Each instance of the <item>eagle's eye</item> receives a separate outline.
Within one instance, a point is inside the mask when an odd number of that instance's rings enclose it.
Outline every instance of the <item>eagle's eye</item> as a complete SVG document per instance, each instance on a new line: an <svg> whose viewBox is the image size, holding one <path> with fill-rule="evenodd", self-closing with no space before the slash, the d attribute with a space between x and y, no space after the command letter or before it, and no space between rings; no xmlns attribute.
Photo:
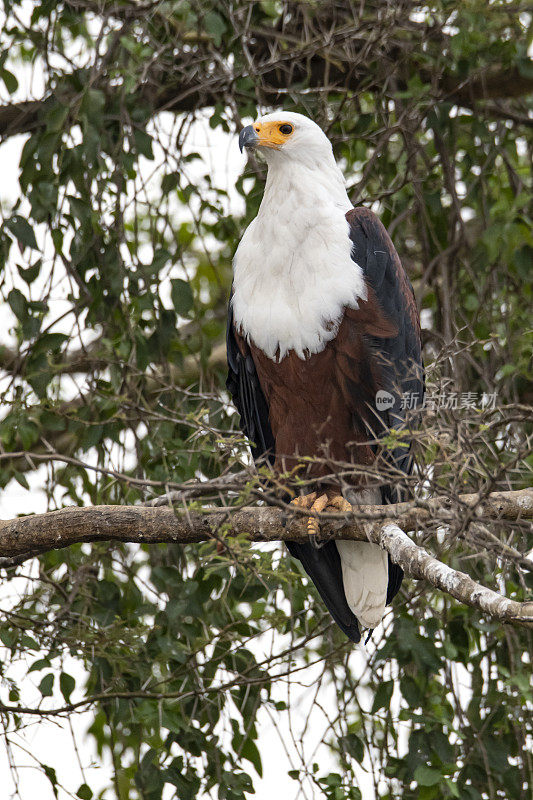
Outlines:
<svg viewBox="0 0 533 800"><path fill-rule="evenodd" d="M291 134L293 131L293 126L289 124L283 124L279 126L279 130L282 134L287 135Z"/></svg>

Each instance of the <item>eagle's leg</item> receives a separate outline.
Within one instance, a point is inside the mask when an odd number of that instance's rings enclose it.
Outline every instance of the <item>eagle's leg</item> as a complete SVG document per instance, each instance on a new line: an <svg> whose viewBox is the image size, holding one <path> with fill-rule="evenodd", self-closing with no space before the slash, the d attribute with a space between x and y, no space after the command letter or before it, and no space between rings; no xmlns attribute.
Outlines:
<svg viewBox="0 0 533 800"><path fill-rule="evenodd" d="M320 549L317 539L319 532L319 521L317 517L313 516L308 518L307 527L310 544L311 543L315 548ZM318 514L322 512L329 503L327 494L322 494L313 502L309 509L309 510Z"/></svg>
<svg viewBox="0 0 533 800"><path fill-rule="evenodd" d="M327 494L323 494L317 497L317 492L312 492L305 495L298 496L292 500L290 504L300 508L319 513L323 510L328 501ZM319 531L319 525L316 517L309 517L307 525L310 543L317 548L321 547L317 543L316 538Z"/></svg>
<svg viewBox="0 0 533 800"><path fill-rule="evenodd" d="M316 500L311 507L310 510L320 513L329 509L346 513L352 512L352 505L340 494L329 497L324 494ZM308 519L308 531L310 543L318 550L324 545L318 544L319 522L315 516Z"/></svg>
<svg viewBox="0 0 533 800"><path fill-rule="evenodd" d="M329 497L327 493L317 496L317 492L313 492L306 495L300 496L292 500L291 504L318 514L330 508L333 510L348 513L352 512L352 505L340 494ZM315 515L308 518L307 527L310 542L316 549L320 549L323 545L319 544L317 540L319 532L319 520Z"/></svg>
<svg viewBox="0 0 533 800"><path fill-rule="evenodd" d="M306 495L302 495L295 498L291 501L290 505L294 505L300 508L309 509L315 501L317 496L317 492L313 492Z"/></svg>
<svg viewBox="0 0 533 800"><path fill-rule="evenodd" d="M343 513L350 513L353 511L352 506L342 495L336 495L328 501L327 508L331 508Z"/></svg>

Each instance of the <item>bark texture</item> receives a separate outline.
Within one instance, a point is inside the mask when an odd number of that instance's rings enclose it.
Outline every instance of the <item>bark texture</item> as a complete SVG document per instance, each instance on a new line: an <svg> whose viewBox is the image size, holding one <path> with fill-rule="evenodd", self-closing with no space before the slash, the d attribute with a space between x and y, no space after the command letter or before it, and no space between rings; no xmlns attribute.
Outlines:
<svg viewBox="0 0 533 800"><path fill-rule="evenodd" d="M100 541L114 541L140 543L172 543L189 544L211 539L219 540L226 535L244 535L254 542L268 542L284 540L307 541L306 514L296 511L287 525L282 509L269 506L222 510L218 508L201 513L160 506L96 506L83 508L75 507L0 522L0 566L7 567L43 552L81 542ZM402 529L414 530L438 514L445 524L446 515L457 517L458 507L446 509L447 500L434 497L422 506L415 502L386 506L360 506L349 520L339 515L321 515L321 532L324 537L372 541L385 548L409 576L425 580L431 585L502 622L511 622L533 627L533 602L520 603L506 598L472 580L468 575L454 570L433 557L406 535ZM459 512L479 518L526 520L533 519L533 488L518 491L493 493L484 498L474 495L461 495Z"/></svg>

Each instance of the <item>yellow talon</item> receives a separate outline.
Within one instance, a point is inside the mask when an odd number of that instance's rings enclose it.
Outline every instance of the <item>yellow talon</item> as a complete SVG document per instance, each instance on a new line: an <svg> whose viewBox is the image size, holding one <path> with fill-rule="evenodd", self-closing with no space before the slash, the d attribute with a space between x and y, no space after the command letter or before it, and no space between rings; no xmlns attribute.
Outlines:
<svg viewBox="0 0 533 800"><path fill-rule="evenodd" d="M353 509L351 505L345 498L340 495L336 495L327 503L327 508L331 508L339 511L345 513L351 513Z"/></svg>
<svg viewBox="0 0 533 800"><path fill-rule="evenodd" d="M328 508L345 513L351 512L352 508L349 502L340 495L336 495L331 498L325 493L317 497L317 493L313 492L306 495L300 496L291 501L291 504L301 508L306 509L315 514L319 514ZM319 533L320 527L318 518L314 515L309 517L307 524L307 529L311 542L314 546L318 546L316 540Z"/></svg>
<svg viewBox="0 0 533 800"><path fill-rule="evenodd" d="M328 504L328 499L327 494L323 494L316 499L311 505L309 510L318 514L324 510ZM315 538L318 536L319 530L319 521L317 517L313 516L308 519L307 528L309 536Z"/></svg>
<svg viewBox="0 0 533 800"><path fill-rule="evenodd" d="M293 499L290 504L302 508L308 509L316 499L316 491L306 495L299 496Z"/></svg>

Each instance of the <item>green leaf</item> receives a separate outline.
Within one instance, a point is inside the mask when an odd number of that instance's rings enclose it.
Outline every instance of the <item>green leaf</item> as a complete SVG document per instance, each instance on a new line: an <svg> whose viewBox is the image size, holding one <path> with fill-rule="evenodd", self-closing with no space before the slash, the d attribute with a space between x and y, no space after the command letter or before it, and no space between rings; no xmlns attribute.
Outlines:
<svg viewBox="0 0 533 800"><path fill-rule="evenodd" d="M227 26L223 18L216 11L212 11L206 14L204 21L205 30L211 35L215 44L219 46L227 29Z"/></svg>
<svg viewBox="0 0 533 800"><path fill-rule="evenodd" d="M364 757L364 744L360 737L353 733L351 733L340 738L339 744L343 751L347 753L358 762L361 763Z"/></svg>
<svg viewBox="0 0 533 800"><path fill-rule="evenodd" d="M187 723L178 712L170 709L163 710L162 719L162 725L170 731L174 733L180 733L183 729L187 727Z"/></svg>
<svg viewBox="0 0 533 800"><path fill-rule="evenodd" d="M261 777L263 773L260 753L254 741L249 737L247 737L241 749L241 755L253 764L259 776Z"/></svg>
<svg viewBox="0 0 533 800"><path fill-rule="evenodd" d="M280 15L280 7L279 3L275 0L260 0L259 4L264 13L268 16L273 19L277 19Z"/></svg>
<svg viewBox="0 0 533 800"><path fill-rule="evenodd" d="M28 670L28 673L50 667L51 665L49 658L41 658L32 663Z"/></svg>
<svg viewBox="0 0 533 800"><path fill-rule="evenodd" d="M13 631L6 629L0 629L0 640L6 648L11 648L15 642L15 635Z"/></svg>
<svg viewBox="0 0 533 800"><path fill-rule="evenodd" d="M7 89L10 94L14 94L17 90L19 85L18 81L16 77L13 73L5 68L1 70L0 75Z"/></svg>
<svg viewBox="0 0 533 800"><path fill-rule="evenodd" d="M39 650L39 644L32 637L27 635L28 634L23 634L20 639L20 644L25 648L31 650Z"/></svg>
<svg viewBox="0 0 533 800"><path fill-rule="evenodd" d="M456 783L449 778L445 778L445 782L449 789L452 796L453 797L457 797L458 799L461 795Z"/></svg>
<svg viewBox="0 0 533 800"><path fill-rule="evenodd" d="M15 288L10 291L7 298L10 307L17 318L21 322L25 321L28 315L28 307L26 299L20 290Z"/></svg>
<svg viewBox="0 0 533 800"><path fill-rule="evenodd" d="M136 128L134 131L134 139L137 152L150 160L154 159L152 144L153 141L151 136L143 130Z"/></svg>
<svg viewBox="0 0 533 800"><path fill-rule="evenodd" d="M76 793L77 797L81 800L92 800L93 793L89 786L84 782L78 789Z"/></svg>
<svg viewBox="0 0 533 800"><path fill-rule="evenodd" d="M58 333L46 333L39 337L39 338L35 343L32 349L32 354L46 352L55 353L60 350L61 345L67 342L69 338L66 334Z"/></svg>
<svg viewBox="0 0 533 800"><path fill-rule="evenodd" d="M47 387L53 377L53 373L45 353L38 351L32 355L28 361L27 372L27 380L30 385L39 398L44 398Z"/></svg>
<svg viewBox="0 0 533 800"><path fill-rule="evenodd" d="M171 282L171 296L173 304L177 314L181 316L186 316L193 306L193 294L189 283L181 279L173 279Z"/></svg>
<svg viewBox="0 0 533 800"><path fill-rule="evenodd" d="M419 765L416 769L414 775L415 781L421 786L425 786L430 787L436 785L442 781L443 777L440 772L433 768L423 765Z"/></svg>
<svg viewBox="0 0 533 800"><path fill-rule="evenodd" d="M29 247L37 251L38 247L34 232L28 221L19 215L14 215L5 222L5 225L10 232L14 235L23 247Z"/></svg>
<svg viewBox="0 0 533 800"><path fill-rule="evenodd" d="M16 471L13 474L13 478L25 489L29 491L30 489L29 483L28 483L27 479L23 473Z"/></svg>
<svg viewBox="0 0 533 800"><path fill-rule="evenodd" d="M33 283L40 273L42 265L42 261L40 258L36 263L31 266L27 268L23 268L22 266L18 265L18 269L19 273L25 282L29 285Z"/></svg>
<svg viewBox="0 0 533 800"><path fill-rule="evenodd" d="M59 681L60 690L66 702L69 703L71 694L75 687L75 680L72 676L65 672L61 672L60 676Z"/></svg>
<svg viewBox="0 0 533 800"><path fill-rule="evenodd" d="M520 249L516 251L514 258L517 269L521 275L525 278L530 275L533 263L533 247L525 243Z"/></svg>
<svg viewBox="0 0 533 800"><path fill-rule="evenodd" d="M56 771L54 768L44 764L40 764L45 774L51 783L53 792L56 798L58 797L57 784L57 780Z"/></svg>
<svg viewBox="0 0 533 800"><path fill-rule="evenodd" d="M400 690L412 710L417 707L423 702L422 694L416 681L411 677L405 674L400 681Z"/></svg>
<svg viewBox="0 0 533 800"><path fill-rule="evenodd" d="M101 117L105 107L105 95L103 91L96 89L89 89L84 96L83 101L83 110L94 119Z"/></svg>
<svg viewBox="0 0 533 800"><path fill-rule="evenodd" d="M392 680L386 681L380 684L375 694L371 712L374 713L380 709L389 707L394 688L394 683Z"/></svg>
<svg viewBox="0 0 533 800"><path fill-rule="evenodd" d="M518 70L520 75L526 78L533 79L533 59L529 58L522 58L518 60Z"/></svg>
<svg viewBox="0 0 533 800"><path fill-rule="evenodd" d="M39 436L39 428L33 421L22 419L17 427L17 433L24 449L26 450L30 450L32 445L36 442Z"/></svg>
<svg viewBox="0 0 533 800"><path fill-rule="evenodd" d="M160 248L155 250L151 266L151 271L156 275L162 267L170 260L171 256L170 252L164 248Z"/></svg>
<svg viewBox="0 0 533 800"><path fill-rule="evenodd" d="M161 183L161 189L163 194L167 194L173 190L177 187L179 178L177 173L171 173L163 176Z"/></svg>
<svg viewBox="0 0 533 800"><path fill-rule="evenodd" d="M38 688L41 693L43 697L48 697L53 694L54 674L52 673L47 673L43 678L40 683Z"/></svg>

